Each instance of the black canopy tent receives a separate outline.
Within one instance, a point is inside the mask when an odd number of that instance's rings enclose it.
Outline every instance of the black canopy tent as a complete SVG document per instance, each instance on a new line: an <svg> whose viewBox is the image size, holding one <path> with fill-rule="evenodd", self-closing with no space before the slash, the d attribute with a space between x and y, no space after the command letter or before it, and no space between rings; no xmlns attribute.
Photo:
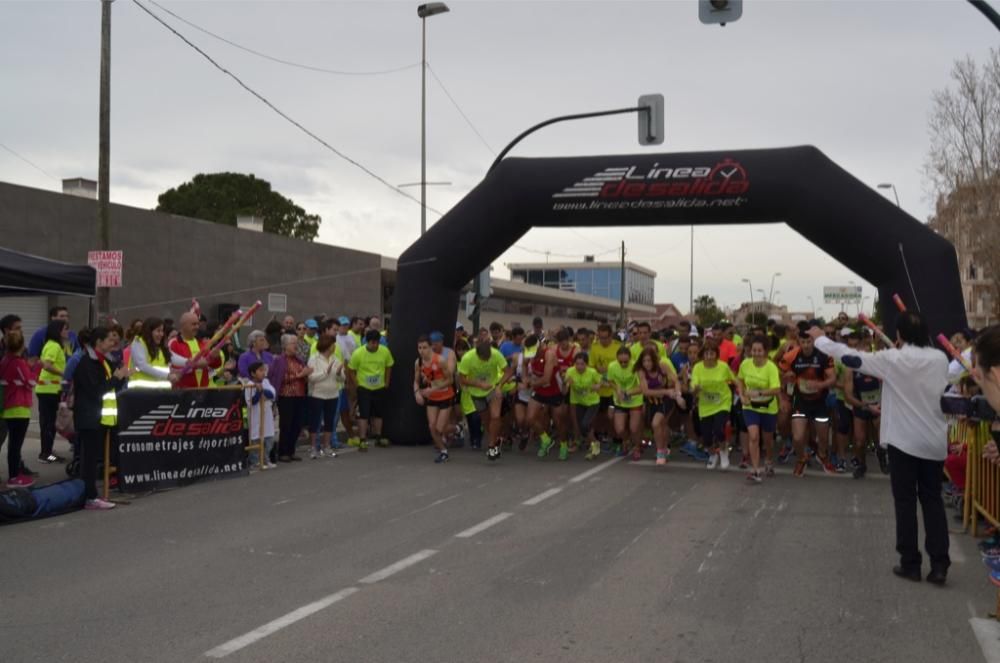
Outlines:
<svg viewBox="0 0 1000 663"><path fill-rule="evenodd" d="M65 263L0 248L0 296L9 296L39 294L70 295L94 297L96 293L96 272L91 266Z"/></svg>
<svg viewBox="0 0 1000 663"><path fill-rule="evenodd" d="M386 432L395 442L414 443L426 440L426 421L411 395L416 337L433 330L453 329L460 288L533 227L741 224L784 222L847 267L878 287L881 314L891 335L895 326L894 293L924 314L933 333L963 328L966 322L955 247L831 161L813 146L775 149L693 153L618 155L563 158L507 158L436 224L400 256L393 305L393 325L389 343L396 360L389 401L394 416L386 418ZM780 256L771 256L764 240L756 249L780 265ZM661 274L670 272L658 265Z"/></svg>

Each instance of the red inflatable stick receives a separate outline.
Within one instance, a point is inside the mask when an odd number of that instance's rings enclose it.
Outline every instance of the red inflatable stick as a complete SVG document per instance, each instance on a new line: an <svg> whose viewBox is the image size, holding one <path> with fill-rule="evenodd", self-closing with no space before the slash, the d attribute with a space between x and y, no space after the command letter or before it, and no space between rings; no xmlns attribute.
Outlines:
<svg viewBox="0 0 1000 663"><path fill-rule="evenodd" d="M220 351L229 339L245 324L250 320L255 312L262 306L262 302L258 301L248 309L216 344L210 348L208 355Z"/></svg>
<svg viewBox="0 0 1000 663"><path fill-rule="evenodd" d="M187 364L181 369L180 374L182 376L186 375L194 369L196 363L205 358L210 354L210 349L229 332L235 323L240 319L242 312L237 309L230 317L216 332L207 342L202 350L189 360Z"/></svg>
<svg viewBox="0 0 1000 663"><path fill-rule="evenodd" d="M939 343L952 357L954 359L960 363L966 371L973 375L972 367L965 358L952 344L944 334L940 334L935 338Z"/></svg>
<svg viewBox="0 0 1000 663"><path fill-rule="evenodd" d="M189 311L194 314L200 318L201 316L201 312L200 305L197 299L193 297L192 301L192 305Z"/></svg>
<svg viewBox="0 0 1000 663"><path fill-rule="evenodd" d="M893 294L893 300L899 311L900 312L906 312L906 307L901 297L897 294Z"/></svg>
<svg viewBox="0 0 1000 663"><path fill-rule="evenodd" d="M858 319L869 328L885 343L890 347L894 346L893 341L876 325L864 314L862 313L858 315Z"/></svg>

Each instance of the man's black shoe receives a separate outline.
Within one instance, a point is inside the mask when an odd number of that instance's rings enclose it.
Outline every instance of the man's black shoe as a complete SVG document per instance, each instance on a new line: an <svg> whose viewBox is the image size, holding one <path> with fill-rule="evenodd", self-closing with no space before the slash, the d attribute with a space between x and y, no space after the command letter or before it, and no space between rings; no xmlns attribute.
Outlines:
<svg viewBox="0 0 1000 663"><path fill-rule="evenodd" d="M928 574L926 578L928 582L932 583L939 586L943 586L946 582L947 574L947 570L938 570L932 569Z"/></svg>
<svg viewBox="0 0 1000 663"><path fill-rule="evenodd" d="M921 575L919 569L913 570L906 569L901 566L894 566L892 571L896 576L919 583L921 580Z"/></svg>
<svg viewBox="0 0 1000 663"><path fill-rule="evenodd" d="M884 474L889 474L889 469L888 458L886 450L880 446L876 448L876 454L880 470Z"/></svg>
<svg viewBox="0 0 1000 663"><path fill-rule="evenodd" d="M867 469L865 464L860 464L854 467L852 475L854 479L864 479Z"/></svg>

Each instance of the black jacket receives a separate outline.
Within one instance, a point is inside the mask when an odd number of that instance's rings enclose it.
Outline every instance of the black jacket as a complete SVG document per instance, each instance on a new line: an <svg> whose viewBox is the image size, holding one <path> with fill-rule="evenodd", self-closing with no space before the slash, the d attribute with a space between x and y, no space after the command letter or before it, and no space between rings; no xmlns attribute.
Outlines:
<svg viewBox="0 0 1000 663"><path fill-rule="evenodd" d="M73 375L74 397L74 425L77 430L98 430L102 427L100 421L104 394L110 391L119 389L124 381L113 377L108 378L104 367L92 349L88 348Z"/></svg>

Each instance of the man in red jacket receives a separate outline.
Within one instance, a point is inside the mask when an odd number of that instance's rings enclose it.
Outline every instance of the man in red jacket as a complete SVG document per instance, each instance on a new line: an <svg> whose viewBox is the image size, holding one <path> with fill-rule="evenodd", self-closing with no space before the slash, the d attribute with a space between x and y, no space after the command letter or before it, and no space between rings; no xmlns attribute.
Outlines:
<svg viewBox="0 0 1000 663"><path fill-rule="evenodd" d="M179 319L179 335L170 342L171 364L175 369L179 370L189 365L193 358L207 346L208 340L200 340L196 337L199 327L199 319L194 313L186 312ZM204 358L197 360L193 368L175 383L175 388L201 388L209 386L211 370L221 367L221 359L219 351L215 351Z"/></svg>

